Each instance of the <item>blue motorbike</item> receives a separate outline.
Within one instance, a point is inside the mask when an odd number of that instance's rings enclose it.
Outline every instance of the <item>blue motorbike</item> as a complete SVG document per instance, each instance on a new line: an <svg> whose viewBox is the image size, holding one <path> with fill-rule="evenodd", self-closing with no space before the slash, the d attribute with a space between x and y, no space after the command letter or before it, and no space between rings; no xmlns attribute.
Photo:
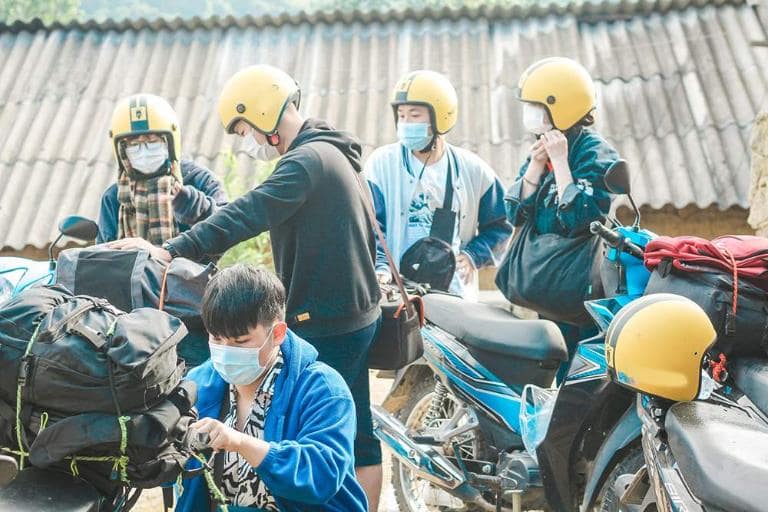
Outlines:
<svg viewBox="0 0 768 512"><path fill-rule="evenodd" d="M98 231L98 226L91 220L78 216L68 216L59 223L59 235L49 248L49 261L38 261L24 258L12 257L0 257L0 303L16 295L22 291L33 286L51 284L55 281L56 271L56 263L53 257L53 250L57 243L65 236L84 241L89 241L95 239Z"/></svg>
<svg viewBox="0 0 768 512"><path fill-rule="evenodd" d="M433 510L594 510L618 510L618 499L613 493L611 473L635 471L642 465L642 451L639 445L640 425L634 410L632 394L609 380L605 358L603 333L582 341L570 363L562 333L552 321L520 319L502 307L468 302L450 295L427 294L424 298L427 323L423 329L424 364L413 364L400 374L382 407L373 406L374 433L393 453L392 482L400 510L411 512ZM606 249L600 277L609 297L584 304L603 332L619 309L642 294L650 275L642 263L642 250L654 234L639 228L639 214L633 226L623 227L616 220L611 230L596 222L591 229L605 241ZM629 180L624 161L609 170L605 181L612 193L629 194ZM562 364L570 364L567 376L559 387L552 387L555 375Z"/></svg>

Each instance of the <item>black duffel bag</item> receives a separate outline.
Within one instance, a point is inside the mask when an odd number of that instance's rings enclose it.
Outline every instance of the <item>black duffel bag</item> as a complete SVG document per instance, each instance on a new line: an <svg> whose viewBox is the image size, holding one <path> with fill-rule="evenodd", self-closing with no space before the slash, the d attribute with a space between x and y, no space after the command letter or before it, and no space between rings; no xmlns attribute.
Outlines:
<svg viewBox="0 0 768 512"><path fill-rule="evenodd" d="M196 385L191 381L185 380L165 398L149 409L135 412L123 411L122 415L94 412L85 412L73 415L51 410L42 410L30 404L23 404L20 413L24 446L28 447L29 461L33 466L77 473L93 485L106 497L116 496L126 485L135 488L153 488L174 480L183 472L190 455L187 439L190 424L197 420L197 414L193 406L196 400ZM0 400L0 446L18 452L19 441L16 436L15 404Z"/></svg>
<svg viewBox="0 0 768 512"><path fill-rule="evenodd" d="M208 335L204 328L201 316L201 305L206 286L216 269L212 263L205 266L183 258L175 258L168 264L155 260L145 251L125 251L108 249L102 245L87 248L64 250L59 256L57 266L57 281L75 294L104 298L119 309L129 311L144 307L158 308L182 320L189 332L178 348L179 355L185 360L187 368L199 365L209 358Z"/></svg>
<svg viewBox="0 0 768 512"><path fill-rule="evenodd" d="M212 263L205 266L184 258L175 258L168 264L155 260L145 250L127 251L109 249L103 246L70 249L60 252L57 264L57 282L76 294L103 298L116 307L124 311L145 307L159 308L181 319L189 329L202 329L201 305L206 286L216 269Z"/></svg>
<svg viewBox="0 0 768 512"><path fill-rule="evenodd" d="M102 299L73 295L62 286L31 287L5 303L0 312L0 398L14 404L20 387L22 402L65 413L99 412L114 413L120 410L148 409L177 387L183 375L184 365L177 357L176 346L188 331L180 320L164 312L145 307L126 314Z"/></svg>
<svg viewBox="0 0 768 512"><path fill-rule="evenodd" d="M764 356L768 351L768 293L741 277L736 284L732 275L706 267L688 266L688 272L676 269L669 260L664 260L653 270L644 294L661 293L671 293L684 296L692 300L705 310L713 324L718 335L715 350L724 353L728 356Z"/></svg>
<svg viewBox="0 0 768 512"><path fill-rule="evenodd" d="M535 311L546 319L577 325L590 324L590 319L583 302L602 297L603 292L599 275L602 247L599 237L589 234L576 237L567 237L552 233L539 234L535 230L533 221L528 221L511 243L509 250L499 268L495 282L502 293L512 303Z"/></svg>

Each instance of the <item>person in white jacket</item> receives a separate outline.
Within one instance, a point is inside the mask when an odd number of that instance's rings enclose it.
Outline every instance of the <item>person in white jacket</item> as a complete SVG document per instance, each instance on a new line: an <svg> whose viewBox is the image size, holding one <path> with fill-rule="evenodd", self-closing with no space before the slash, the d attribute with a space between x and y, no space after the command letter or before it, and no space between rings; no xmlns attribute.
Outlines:
<svg viewBox="0 0 768 512"><path fill-rule="evenodd" d="M452 210L456 213L452 245L456 258L456 271L450 283L449 291L475 301L478 293L477 269L497 264L501 251L512 232L512 226L507 222L503 201L505 190L492 168L478 156L467 150L448 144L444 137L457 122L458 106L456 91L444 75L427 69L407 73L395 87L391 104L395 119L398 141L376 149L365 162L364 171L369 181L377 218L398 269L403 254L416 242L429 236L436 209L444 207L448 172L452 172L450 181L453 191ZM391 275L383 250L379 244L376 268L381 283L390 282Z"/></svg>

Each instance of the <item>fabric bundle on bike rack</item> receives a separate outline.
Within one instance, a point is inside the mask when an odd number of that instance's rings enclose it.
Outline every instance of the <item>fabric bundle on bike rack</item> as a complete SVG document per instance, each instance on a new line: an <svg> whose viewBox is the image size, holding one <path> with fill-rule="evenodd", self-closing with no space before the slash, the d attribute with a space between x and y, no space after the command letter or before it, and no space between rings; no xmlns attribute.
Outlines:
<svg viewBox="0 0 768 512"><path fill-rule="evenodd" d="M646 247L645 265L653 271L645 293L672 293L684 296L694 301L706 311L718 334L715 349L728 355L765 355L768 351L768 238L728 235L710 241L696 237L660 237L651 241Z"/></svg>

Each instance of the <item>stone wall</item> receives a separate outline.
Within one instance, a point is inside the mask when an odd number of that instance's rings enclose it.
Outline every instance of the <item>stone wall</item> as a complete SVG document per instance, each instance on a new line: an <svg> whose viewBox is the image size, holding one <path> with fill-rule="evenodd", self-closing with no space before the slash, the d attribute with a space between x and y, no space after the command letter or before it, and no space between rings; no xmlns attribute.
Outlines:
<svg viewBox="0 0 768 512"><path fill-rule="evenodd" d="M695 207L690 207L679 210L669 207L659 210L641 209L642 221L642 226L660 235L674 236L687 235L694 235L710 239L723 234L754 234L754 230L747 221L748 211L738 208L721 211L714 207L702 210ZM27 247L22 251L1 250L0 256L17 256L41 260L47 259L47 251L31 247ZM482 289L494 289L495 269L484 269L480 274L480 285ZM628 224L634 219L632 213L629 209L623 208L618 211L618 217L623 223ZM768 186L768 157L765 161L764 187ZM764 218L764 228L763 237L768 229L768 209ZM763 206L767 205L765 197L762 197ZM70 248L77 245L71 243ZM752 208L753 215L756 209ZM57 248L56 254L61 250Z"/></svg>
<svg viewBox="0 0 768 512"><path fill-rule="evenodd" d="M750 224L760 236L768 236L768 112L764 111L757 116L753 129L751 146L752 168L752 183L750 193L750 203L751 207L748 220Z"/></svg>

